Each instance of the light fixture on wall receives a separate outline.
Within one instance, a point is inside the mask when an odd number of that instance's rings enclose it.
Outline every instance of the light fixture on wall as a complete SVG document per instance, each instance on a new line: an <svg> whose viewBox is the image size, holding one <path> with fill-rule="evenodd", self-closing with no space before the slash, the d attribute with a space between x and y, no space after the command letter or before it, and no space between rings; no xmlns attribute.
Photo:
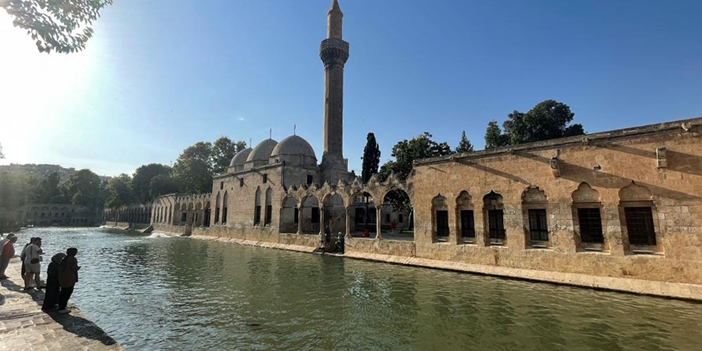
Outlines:
<svg viewBox="0 0 702 351"><path fill-rule="evenodd" d="M600 173L602 170L602 166L598 164L593 168L595 169L593 169L595 173Z"/></svg>
<svg viewBox="0 0 702 351"><path fill-rule="evenodd" d="M555 156L550 159L550 166L552 170L554 177L560 177L561 173L560 170L560 166L559 161L557 156Z"/></svg>
<svg viewBox="0 0 702 351"><path fill-rule="evenodd" d="M667 158L667 149L664 147L660 147L656 149L657 164L657 168L661 169L666 168L668 167Z"/></svg>

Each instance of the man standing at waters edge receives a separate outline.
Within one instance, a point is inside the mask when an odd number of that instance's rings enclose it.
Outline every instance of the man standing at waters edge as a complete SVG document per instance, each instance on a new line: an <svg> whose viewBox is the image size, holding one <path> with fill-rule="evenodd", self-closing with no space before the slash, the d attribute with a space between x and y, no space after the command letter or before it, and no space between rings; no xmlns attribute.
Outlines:
<svg viewBox="0 0 702 351"><path fill-rule="evenodd" d="M9 234L6 239L4 239L0 245L0 281L8 278L5 273L8 266L11 258L15 256L15 250L14 245L17 241L17 237L13 234Z"/></svg>
<svg viewBox="0 0 702 351"><path fill-rule="evenodd" d="M30 283L33 276L38 289L42 288L40 279L41 263L43 251L41 249L41 238L36 237L24 250L23 253L24 259L23 263L26 268L26 273L24 277L24 281L25 285L24 290L31 290Z"/></svg>

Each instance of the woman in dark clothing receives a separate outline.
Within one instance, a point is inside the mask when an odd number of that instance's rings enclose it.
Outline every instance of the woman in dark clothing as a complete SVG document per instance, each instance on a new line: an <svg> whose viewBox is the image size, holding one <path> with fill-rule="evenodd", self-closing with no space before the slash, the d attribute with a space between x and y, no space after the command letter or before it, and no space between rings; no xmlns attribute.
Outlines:
<svg viewBox="0 0 702 351"><path fill-rule="evenodd" d="M59 313L69 313L70 311L66 309L68 301L73 291L75 283L78 283L78 271L80 268L76 259L77 249L75 248L69 248L67 251L67 255L61 261L59 265L59 281L61 288L59 296Z"/></svg>
<svg viewBox="0 0 702 351"><path fill-rule="evenodd" d="M42 310L45 311L56 311L59 300L60 287L59 278L59 267L60 263L67 254L60 253L53 256L47 270L47 277L45 295Z"/></svg>

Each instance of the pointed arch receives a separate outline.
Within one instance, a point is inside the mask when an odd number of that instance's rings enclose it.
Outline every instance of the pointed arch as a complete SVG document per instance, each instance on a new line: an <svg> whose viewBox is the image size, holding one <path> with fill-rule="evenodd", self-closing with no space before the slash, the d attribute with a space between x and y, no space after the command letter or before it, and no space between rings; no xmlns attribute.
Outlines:
<svg viewBox="0 0 702 351"><path fill-rule="evenodd" d="M227 223L228 211L228 193L229 192L225 191L222 202L222 214L221 216L223 225Z"/></svg>
<svg viewBox="0 0 702 351"><path fill-rule="evenodd" d="M527 247L534 248L545 248L549 246L549 232L547 215L548 207L548 198L543 190L536 186L529 186L522 192L522 206L525 234Z"/></svg>
<svg viewBox="0 0 702 351"><path fill-rule="evenodd" d="M448 207L447 198L440 194L439 194L432 199L432 217L433 221L432 225L434 237L434 240L439 241L447 241L450 234L449 223Z"/></svg>
<svg viewBox="0 0 702 351"><path fill-rule="evenodd" d="M256 191L255 192L255 207L254 220L253 222L254 226L259 226L261 223L261 210L262 212L261 203L261 192L260 187L257 187Z"/></svg>
<svg viewBox="0 0 702 351"><path fill-rule="evenodd" d="M456 199L456 227L464 243L475 243L475 238L474 209L473 210L472 198L466 190L460 192Z"/></svg>
<svg viewBox="0 0 702 351"><path fill-rule="evenodd" d="M483 197L483 210L484 222L488 224L485 227L490 245L502 245L506 244L506 231L504 225L504 210L503 197L494 191L492 191Z"/></svg>
<svg viewBox="0 0 702 351"><path fill-rule="evenodd" d="M219 224L220 208L220 193L218 192L216 196L215 206L214 223L215 225Z"/></svg>
<svg viewBox="0 0 702 351"><path fill-rule="evenodd" d="M273 191L270 187L266 190L265 197L265 215L264 226L270 226L272 222L273 207L272 204Z"/></svg>
<svg viewBox="0 0 702 351"><path fill-rule="evenodd" d="M661 249L658 245L657 232L657 214L656 207L653 201L653 193L646 187L639 185L632 181L631 184L619 190L620 206L620 220L622 224L622 231L628 240L629 248L633 253L653 251L658 251Z"/></svg>

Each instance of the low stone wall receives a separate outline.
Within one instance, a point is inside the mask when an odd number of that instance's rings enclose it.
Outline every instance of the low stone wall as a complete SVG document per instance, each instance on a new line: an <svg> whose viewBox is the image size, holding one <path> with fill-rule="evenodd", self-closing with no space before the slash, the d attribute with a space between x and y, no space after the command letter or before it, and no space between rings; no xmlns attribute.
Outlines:
<svg viewBox="0 0 702 351"><path fill-rule="evenodd" d="M358 238L350 238L345 241L345 249L346 253L361 253L385 255L399 256L408 258L416 256L415 242L410 241L379 240Z"/></svg>
<svg viewBox="0 0 702 351"><path fill-rule="evenodd" d="M177 226L173 225L161 224L153 223L154 232L173 235L182 236L187 234L187 230L186 226Z"/></svg>
<svg viewBox="0 0 702 351"><path fill-rule="evenodd" d="M119 229L127 230L128 229L138 230L147 228L147 227L151 225L147 223L138 223L120 222L116 222L110 221L112 222L105 222L104 226L108 228Z"/></svg>
<svg viewBox="0 0 702 351"><path fill-rule="evenodd" d="M192 231L192 236L221 238L226 239L233 239L242 241L271 243L287 245L301 246L315 248L319 245L320 239L319 235L314 234L306 235L308 234L300 235L296 234L278 233L277 228L273 227L224 226L203 227L195 227Z"/></svg>

